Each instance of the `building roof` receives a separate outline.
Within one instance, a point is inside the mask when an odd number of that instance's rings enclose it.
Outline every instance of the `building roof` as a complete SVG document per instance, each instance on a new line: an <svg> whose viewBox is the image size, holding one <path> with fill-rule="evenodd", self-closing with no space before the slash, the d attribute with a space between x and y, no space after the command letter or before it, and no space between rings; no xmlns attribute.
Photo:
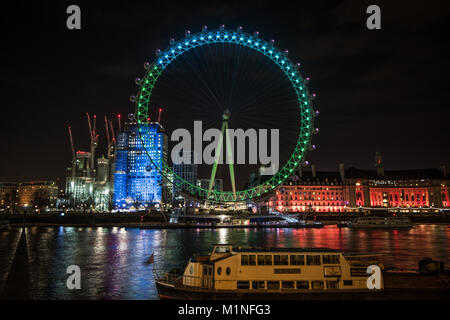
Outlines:
<svg viewBox="0 0 450 320"><path fill-rule="evenodd" d="M414 180L437 179L446 179L443 172L440 170L435 168L427 169L401 170L384 170L384 176L378 176L376 170L363 170L351 167L345 171L345 177L351 179L362 179L385 180Z"/></svg>
<svg viewBox="0 0 450 320"><path fill-rule="evenodd" d="M314 177L311 171L302 171L301 178L299 175L291 177L291 180L288 181L287 184L290 184L291 181L293 185L313 185L317 184L324 185L341 185L343 182L339 172L332 172L316 171L315 175Z"/></svg>
<svg viewBox="0 0 450 320"><path fill-rule="evenodd" d="M266 248L258 247L242 247L238 246L240 247L233 247L233 251L238 252L299 252L318 253L322 253L329 252L338 253L342 251L340 250L325 248L278 248L270 247Z"/></svg>

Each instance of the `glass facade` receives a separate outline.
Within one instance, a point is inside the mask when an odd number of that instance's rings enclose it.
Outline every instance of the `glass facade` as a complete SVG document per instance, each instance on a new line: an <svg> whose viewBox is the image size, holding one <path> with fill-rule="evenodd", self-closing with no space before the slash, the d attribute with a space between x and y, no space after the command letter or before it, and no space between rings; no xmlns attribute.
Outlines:
<svg viewBox="0 0 450 320"><path fill-rule="evenodd" d="M163 164L162 160L167 161L167 140L166 135L162 132L159 124L155 123L151 123L147 126L141 126L141 133L137 124L127 124L122 132L118 133L117 138L116 160L114 178L114 196L113 201L115 209L120 210L138 210L149 209L154 206L158 207L163 200L163 184L161 172ZM149 157L154 161L152 162Z"/></svg>

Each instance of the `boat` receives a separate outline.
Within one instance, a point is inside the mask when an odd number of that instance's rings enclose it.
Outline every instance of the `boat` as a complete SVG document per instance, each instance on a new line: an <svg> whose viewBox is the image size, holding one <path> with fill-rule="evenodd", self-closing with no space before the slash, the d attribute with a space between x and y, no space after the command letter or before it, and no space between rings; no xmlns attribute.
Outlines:
<svg viewBox="0 0 450 320"><path fill-rule="evenodd" d="M353 228L378 228L385 229L383 228L402 229L409 229L413 227L412 223L408 217L388 217L368 216L363 217L359 217L352 220L348 225L348 227Z"/></svg>
<svg viewBox="0 0 450 320"><path fill-rule="evenodd" d="M225 244L215 245L211 254L191 257L184 269L174 269L170 272L159 270L154 270L156 288L161 299L205 299L209 300L224 299L352 299L359 299L376 295L383 291L384 286L381 272L377 287L369 290L366 283L369 276L367 272L368 267L372 265L378 266L382 270L384 266L375 259L377 255L368 255L362 256L347 254L338 250L323 248L246 248Z"/></svg>

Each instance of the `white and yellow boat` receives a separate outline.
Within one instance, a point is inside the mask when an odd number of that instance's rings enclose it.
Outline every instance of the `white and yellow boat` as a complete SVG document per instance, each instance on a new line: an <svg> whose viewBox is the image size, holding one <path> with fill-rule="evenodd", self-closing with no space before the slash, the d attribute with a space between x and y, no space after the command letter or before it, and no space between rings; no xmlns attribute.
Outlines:
<svg viewBox="0 0 450 320"><path fill-rule="evenodd" d="M366 272L370 265L379 266L382 270L382 265L374 259L376 255L359 256L346 254L337 250L322 248L316 249L294 248L235 248L231 245L215 245L211 255L199 256L190 259L184 270L160 273L155 270L155 280L160 298L187 299L338 299L362 298L366 295L375 295L383 291L384 286L381 272L377 288L369 289L366 283L370 275Z"/></svg>

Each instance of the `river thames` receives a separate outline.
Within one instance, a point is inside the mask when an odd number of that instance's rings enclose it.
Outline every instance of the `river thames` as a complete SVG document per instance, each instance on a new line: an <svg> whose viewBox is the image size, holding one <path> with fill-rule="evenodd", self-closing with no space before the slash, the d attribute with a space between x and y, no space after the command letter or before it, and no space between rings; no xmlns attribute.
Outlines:
<svg viewBox="0 0 450 320"><path fill-rule="evenodd" d="M155 229L88 227L31 227L24 230L18 228L0 232L0 289L4 294L11 290L27 298L36 299L158 299L153 279L152 268L162 269L181 268L192 255L209 252L214 244L223 243L245 246L272 247L326 247L356 253L374 253L383 254L381 259L387 269L402 270L417 270L419 259L427 257L445 262L447 268L450 261L450 228L446 225L416 225L412 230L356 230L331 226L320 229L295 229L291 228L245 229ZM78 265L81 270L81 290L68 290L66 286L67 275L66 270L69 265ZM144 263L153 252L155 257L153 266Z"/></svg>

